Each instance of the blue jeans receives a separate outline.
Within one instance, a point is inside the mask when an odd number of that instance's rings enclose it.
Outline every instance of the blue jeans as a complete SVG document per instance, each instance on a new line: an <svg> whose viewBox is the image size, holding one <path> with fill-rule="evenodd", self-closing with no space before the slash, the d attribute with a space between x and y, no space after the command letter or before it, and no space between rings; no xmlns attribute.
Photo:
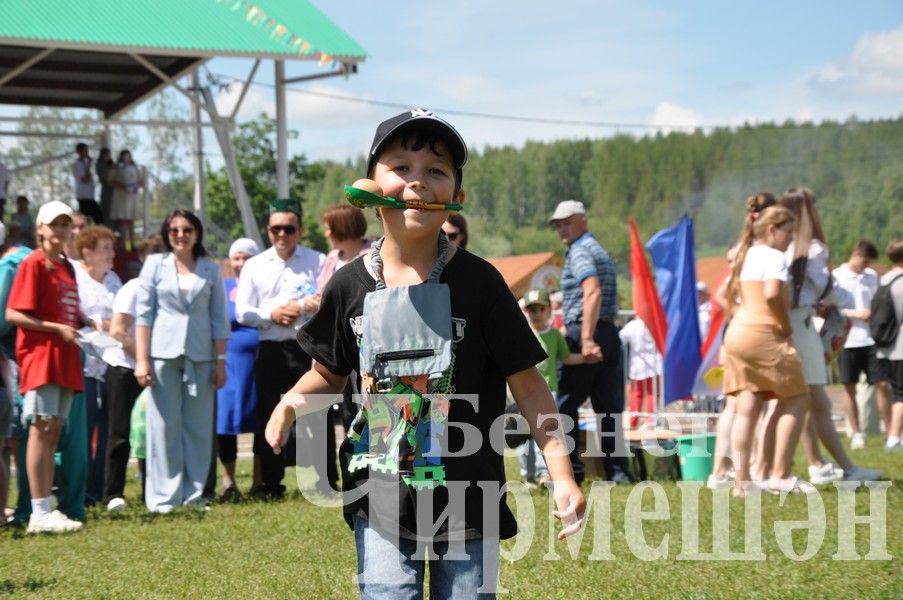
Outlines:
<svg viewBox="0 0 903 600"><path fill-rule="evenodd" d="M363 600L383 600L422 599L426 560L414 556L423 556L422 549L418 554L418 542L406 539L392 540L370 527L365 519L354 516L354 528L358 567L358 581L360 596ZM433 542L430 556L439 556L428 561L430 572L430 600L469 600L475 598L495 598L499 556L499 540L487 539L464 540L463 545L445 542ZM463 555L453 556L463 549ZM484 583L484 568L487 576Z"/></svg>
<svg viewBox="0 0 903 600"><path fill-rule="evenodd" d="M544 458L535 441L530 439L519 447L518 461L520 468L520 475L525 481L535 483L540 475L549 473L545 463Z"/></svg>

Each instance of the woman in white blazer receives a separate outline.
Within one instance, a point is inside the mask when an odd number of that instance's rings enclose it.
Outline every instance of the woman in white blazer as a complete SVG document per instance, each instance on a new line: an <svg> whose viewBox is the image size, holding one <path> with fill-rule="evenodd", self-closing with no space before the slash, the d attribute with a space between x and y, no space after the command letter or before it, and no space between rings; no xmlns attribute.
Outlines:
<svg viewBox="0 0 903 600"><path fill-rule="evenodd" d="M190 211L177 209L168 215L160 229L167 252L149 256L142 268L137 296L135 377L142 386L151 386L150 398L147 404L146 505L151 512L166 513L181 504L204 509L203 489L211 461L215 392L225 383L225 347L230 334L222 274L219 265L208 257L202 243L203 231L201 221Z"/></svg>

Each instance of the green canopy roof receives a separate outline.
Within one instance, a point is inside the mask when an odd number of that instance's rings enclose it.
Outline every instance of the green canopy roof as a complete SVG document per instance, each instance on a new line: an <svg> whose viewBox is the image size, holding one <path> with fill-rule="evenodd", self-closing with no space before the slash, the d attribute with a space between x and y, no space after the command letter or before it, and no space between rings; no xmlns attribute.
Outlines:
<svg viewBox="0 0 903 600"><path fill-rule="evenodd" d="M86 107L100 109L109 117L121 113L167 84L165 80L130 55L139 55L168 77L177 78L212 57L223 56L317 61L321 67L338 63L345 69L365 59L366 51L307 0L2 0L0 23L0 104L15 104Z"/></svg>
<svg viewBox="0 0 903 600"><path fill-rule="evenodd" d="M127 47L135 51L198 56L245 56L288 59L309 58L317 51L339 59L363 60L366 51L307 0L77 0L4 0L0 22L0 43L32 46L47 43L69 48L98 49L108 47ZM293 35L310 45L304 55L289 46ZM277 40L275 28L282 26L285 32Z"/></svg>

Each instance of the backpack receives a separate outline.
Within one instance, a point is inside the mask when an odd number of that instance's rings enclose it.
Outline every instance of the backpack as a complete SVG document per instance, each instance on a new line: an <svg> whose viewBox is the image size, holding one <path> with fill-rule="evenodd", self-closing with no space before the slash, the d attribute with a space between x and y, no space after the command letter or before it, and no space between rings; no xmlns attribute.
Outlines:
<svg viewBox="0 0 903 600"><path fill-rule="evenodd" d="M881 347L890 346L895 342L900 326L896 316L893 296L891 290L893 284L903 276L903 273L892 279L887 285L880 286L872 299L870 307L871 313L869 320L869 329L876 346Z"/></svg>
<svg viewBox="0 0 903 600"><path fill-rule="evenodd" d="M361 409L349 428L348 437L354 449L348 467L350 473L369 469L382 473L394 474L414 489L431 489L445 484L445 469L439 451L438 438L444 434L449 408L448 395L454 392L451 382L454 366L454 347L463 334L463 326L451 317L449 286L438 282L450 247L447 238L440 234L439 259L425 284L387 288L382 275L382 263L379 255L382 239L374 244L370 261L377 278L376 290L365 295L363 315L353 319L351 324L359 343L362 401Z"/></svg>

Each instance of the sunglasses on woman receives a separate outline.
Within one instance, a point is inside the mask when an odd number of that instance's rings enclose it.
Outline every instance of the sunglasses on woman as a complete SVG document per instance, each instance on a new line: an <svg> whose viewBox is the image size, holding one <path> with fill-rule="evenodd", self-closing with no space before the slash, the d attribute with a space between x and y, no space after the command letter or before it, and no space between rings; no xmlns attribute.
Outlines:
<svg viewBox="0 0 903 600"><path fill-rule="evenodd" d="M189 235L195 232L195 227L169 227L168 231L170 235Z"/></svg>

